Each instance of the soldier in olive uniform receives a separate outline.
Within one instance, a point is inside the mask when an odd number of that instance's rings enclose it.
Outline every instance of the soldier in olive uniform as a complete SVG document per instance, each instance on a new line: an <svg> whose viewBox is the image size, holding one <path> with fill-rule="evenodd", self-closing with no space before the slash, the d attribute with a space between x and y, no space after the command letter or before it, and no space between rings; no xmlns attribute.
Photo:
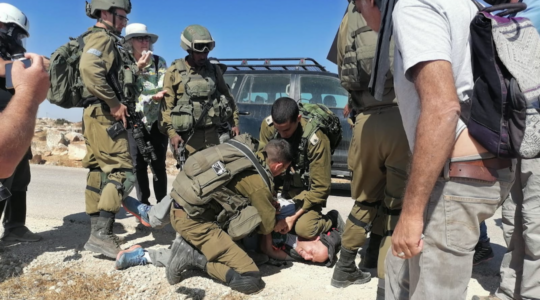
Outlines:
<svg viewBox="0 0 540 300"><path fill-rule="evenodd" d="M112 232L115 215L120 209L122 198L130 193L135 181L132 161L129 152L127 134L125 130L112 139L107 130L118 121L126 122L127 108L120 100L136 101L139 93L136 84L137 67L131 56L119 47L120 33L127 23L127 15L131 10L130 0L93 0L87 6L87 16L98 20L95 26L91 28L84 38L85 45L80 60L80 74L85 87L83 94L85 108L83 112L84 135L88 153L83 160L83 166L89 170L85 195L87 213L91 218L91 235L85 246L86 250L98 252L114 259L120 250L118 239Z"/></svg>
<svg viewBox="0 0 540 300"><path fill-rule="evenodd" d="M276 180L277 185L283 185L282 197L294 199L297 209L295 214L280 221L276 224L275 231L284 234L292 230L300 237L310 239L337 226L339 215L335 213L322 215L322 210L325 206L331 187L331 150L329 138L318 129L309 139L306 159L309 165L309 182L304 182L302 175L295 171L293 176L287 175ZM260 150L273 138L282 138L289 142L294 152L294 161L292 165L292 169L299 169L298 165L300 152L299 147L307 121L300 115L297 103L292 98L283 97L275 101L272 107L272 114L262 122L260 132Z"/></svg>
<svg viewBox="0 0 540 300"><path fill-rule="evenodd" d="M341 256L336 265L331 283L336 287L345 287L351 284L361 284L369 281L369 274L361 271L355 266L355 258L359 248L363 246L371 228L370 244L363 262L364 267L378 267L378 277L384 280L384 260L391 243L391 235L397 223L401 210L409 160L409 149L393 87L393 77L388 73L385 93L382 101L375 100L368 90L372 60L375 54L377 34L370 29L356 7L355 2L351 0L349 5L347 14L338 34L338 64L341 69L340 77L343 85L351 95L349 105L356 113L352 139L350 145L348 160L349 168L352 172L351 193L356 202L347 220L342 238ZM389 54L393 55L393 43Z"/></svg>
<svg viewBox="0 0 540 300"><path fill-rule="evenodd" d="M238 113L234 99L223 77L222 70L208 60L208 54L215 46L215 42L207 29L199 25L190 25L181 33L181 47L189 53L187 57L174 61L165 74L164 88L167 92L161 114L161 130L168 135L172 145L176 151L179 145L184 143L187 151L186 156L195 152L220 143L218 131L224 122L228 122L234 134L239 135L239 122ZM204 113L203 118L198 126L194 127ZM205 114L205 106L209 106Z"/></svg>
<svg viewBox="0 0 540 300"><path fill-rule="evenodd" d="M188 216L189 207L182 207L186 191L178 188L186 185L189 180L181 171L173 184L173 190L169 196L175 200L170 212L172 226L182 236L175 240L171 249L149 250L147 254L140 246L136 245L129 249L121 252L116 262L116 269L123 269L133 266L151 263L161 267L167 267L167 278L170 284L176 284L182 280L182 271L189 269L202 269L212 277L225 283L233 289L248 294L261 290L265 285L261 278L259 270L253 260L234 242L229 234L220 228L217 217L222 212L211 205L214 201L204 207L204 212L199 211L198 216ZM258 232L262 234L269 234L274 230L276 213L271 181L267 183L255 168L248 168L236 174L224 187L236 194L247 199L261 219ZM262 151L256 153L256 159L269 178L279 175L289 167L293 157L289 143L281 139L277 139L269 142ZM195 156L190 159L204 160Z"/></svg>

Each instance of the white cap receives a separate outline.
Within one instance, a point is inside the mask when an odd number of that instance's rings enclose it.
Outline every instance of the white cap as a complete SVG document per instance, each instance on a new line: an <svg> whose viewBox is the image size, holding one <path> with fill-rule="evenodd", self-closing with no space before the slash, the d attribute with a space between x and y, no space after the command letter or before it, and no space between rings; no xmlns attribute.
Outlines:
<svg viewBox="0 0 540 300"><path fill-rule="evenodd" d="M12 5L7 3L0 3L0 22L5 23L12 23L16 24L20 27L26 31L27 38L29 35L30 26L29 21L25 15L19 9Z"/></svg>
<svg viewBox="0 0 540 300"><path fill-rule="evenodd" d="M125 38L126 41L134 37L141 36L148 36L151 38L151 42L152 44L156 42L158 40L158 36L154 34L148 32L147 27L147 26L141 23L132 23L127 26L125 30L126 30L126 34L124 38Z"/></svg>

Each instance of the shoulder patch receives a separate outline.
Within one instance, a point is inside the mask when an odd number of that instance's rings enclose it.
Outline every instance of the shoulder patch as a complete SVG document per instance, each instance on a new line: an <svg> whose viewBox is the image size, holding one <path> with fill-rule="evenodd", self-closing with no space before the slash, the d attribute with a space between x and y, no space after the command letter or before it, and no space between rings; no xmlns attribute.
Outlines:
<svg viewBox="0 0 540 300"><path fill-rule="evenodd" d="M87 53L95 55L95 56L100 57L102 56L102 52L94 48L90 48L92 49L87 50Z"/></svg>
<svg viewBox="0 0 540 300"><path fill-rule="evenodd" d="M317 145L320 140L317 136L316 134L312 134L311 138L310 139L311 144L315 146L316 145Z"/></svg>
<svg viewBox="0 0 540 300"><path fill-rule="evenodd" d="M267 124L267 125L271 126L273 124L273 120L271 116L269 116L265 119Z"/></svg>

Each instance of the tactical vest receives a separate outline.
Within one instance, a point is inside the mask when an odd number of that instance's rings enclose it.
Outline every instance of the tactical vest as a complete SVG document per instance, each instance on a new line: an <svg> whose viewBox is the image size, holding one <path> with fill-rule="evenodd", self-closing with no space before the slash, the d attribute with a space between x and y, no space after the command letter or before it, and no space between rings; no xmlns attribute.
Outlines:
<svg viewBox="0 0 540 300"><path fill-rule="evenodd" d="M385 83L385 93L382 101L377 101L370 93L368 89L372 70L372 64L376 49L378 35L368 27L366 22L361 14L357 12L353 0L348 7L347 45L338 45L341 47L345 46L345 54L341 68L341 80L342 86L350 92L352 96L353 107L358 110L363 110L375 107L392 105L397 103L393 86L393 77L390 71L387 75L387 79ZM394 43L392 42L390 48L390 56L391 66L393 63Z"/></svg>
<svg viewBox="0 0 540 300"><path fill-rule="evenodd" d="M112 39L116 45L114 54L115 58L111 68L106 76L115 76L120 84L119 90L107 79L108 84L115 90L115 93L122 93L122 99L118 100L136 101L143 90L137 84L137 77L138 70L137 63L132 55L123 48L121 44L121 38L109 31L101 28L95 27L91 29L92 32L85 36L85 40L95 32L102 31L106 32L110 39ZM92 104L96 99L96 97L90 93L86 87L84 87L82 95L83 99L86 99L84 104ZM103 102L98 99L98 101Z"/></svg>
<svg viewBox="0 0 540 300"><path fill-rule="evenodd" d="M186 68L186 63L185 59L178 59L173 62L176 78L176 82L181 79L179 83L174 85L175 92L182 95L171 112L171 122L174 129L179 132L187 132L191 131L203 113L205 106L208 106L207 112L201 121L199 127L203 128L214 125L217 126L225 122L232 116L233 112L225 96L220 94L216 87L217 77L216 67L208 61L207 62L202 74L190 74Z"/></svg>
<svg viewBox="0 0 540 300"><path fill-rule="evenodd" d="M260 223L261 219L256 209L252 206L249 199L230 190L225 186L238 174L247 170L257 171L272 193L273 189L272 175L269 170L261 164L254 154L258 146L258 142L254 140L247 134L242 134L222 144L199 151L189 157L185 163L183 171L179 172L174 182L171 196L184 210L191 218L211 222L215 222L234 239L239 239L252 232Z"/></svg>

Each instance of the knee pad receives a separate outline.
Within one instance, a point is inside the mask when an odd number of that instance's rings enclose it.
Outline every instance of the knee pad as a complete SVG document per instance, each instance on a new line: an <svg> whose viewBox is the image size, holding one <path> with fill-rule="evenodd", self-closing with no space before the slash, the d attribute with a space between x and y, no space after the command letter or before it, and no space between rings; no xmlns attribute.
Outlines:
<svg viewBox="0 0 540 300"><path fill-rule="evenodd" d="M240 292L246 294L252 294L258 292L264 288L266 283L261 279L260 272L248 272L241 274L232 269L227 272L226 277L227 285L232 289Z"/></svg>
<svg viewBox="0 0 540 300"><path fill-rule="evenodd" d="M133 170L120 170L125 173L125 178L122 182L115 180L109 179L109 174L101 172L101 185L103 189L109 184L113 184L117 190L121 193L123 200L130 194L133 189L135 185L137 180L136 175Z"/></svg>
<svg viewBox="0 0 540 300"><path fill-rule="evenodd" d="M130 194L133 189L135 185L137 180L136 175L133 171L129 170L130 171L125 171L126 177L126 178L123 184L124 191L123 195L123 199L124 199Z"/></svg>

